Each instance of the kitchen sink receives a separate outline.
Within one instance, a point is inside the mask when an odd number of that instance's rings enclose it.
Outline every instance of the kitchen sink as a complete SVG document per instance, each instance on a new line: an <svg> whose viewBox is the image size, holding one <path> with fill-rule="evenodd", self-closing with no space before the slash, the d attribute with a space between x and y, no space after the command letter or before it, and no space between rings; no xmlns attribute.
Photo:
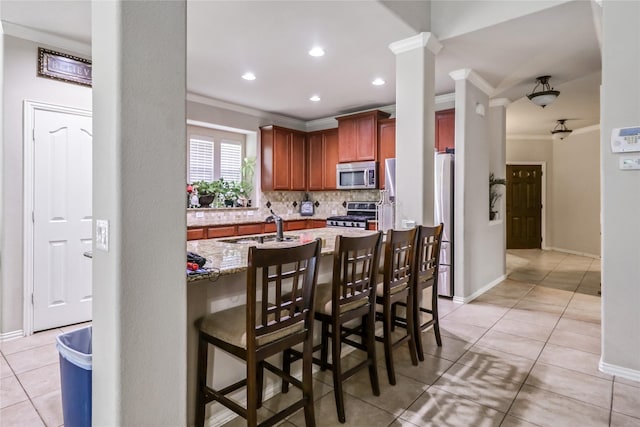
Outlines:
<svg viewBox="0 0 640 427"><path fill-rule="evenodd" d="M220 241L227 243L248 244L263 243L276 242L276 234L269 234L267 235L251 236L247 236L239 237L228 239L223 239ZM282 241L293 241L299 238L296 236L290 236L284 235Z"/></svg>

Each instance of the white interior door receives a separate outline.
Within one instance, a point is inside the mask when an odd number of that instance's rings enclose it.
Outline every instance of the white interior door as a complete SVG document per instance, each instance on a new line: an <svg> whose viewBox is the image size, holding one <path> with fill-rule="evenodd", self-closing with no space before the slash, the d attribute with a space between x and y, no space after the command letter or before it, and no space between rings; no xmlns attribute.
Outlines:
<svg viewBox="0 0 640 427"><path fill-rule="evenodd" d="M91 260L82 254L92 249L92 120L90 116L52 110L36 109L33 118L33 223L33 330L37 331L90 320L92 311Z"/></svg>

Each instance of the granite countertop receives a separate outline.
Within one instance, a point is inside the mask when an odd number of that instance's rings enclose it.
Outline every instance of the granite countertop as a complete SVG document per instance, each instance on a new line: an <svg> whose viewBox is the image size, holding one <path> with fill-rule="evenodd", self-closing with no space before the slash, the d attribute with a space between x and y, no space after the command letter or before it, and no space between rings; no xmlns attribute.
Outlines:
<svg viewBox="0 0 640 427"><path fill-rule="evenodd" d="M265 222L265 216L258 215L256 211L256 214L247 214L233 217L220 215L214 216L206 216L199 218L187 217L187 227L198 227L215 226L257 223ZM303 220L309 219L322 220L326 220L327 216L324 215L303 216L298 213L294 213L290 214L284 214L280 215L284 221Z"/></svg>
<svg viewBox="0 0 640 427"><path fill-rule="evenodd" d="M294 237L293 241L273 242L258 244L257 242L231 243L227 240L249 239L253 236L241 236L212 239L187 241L187 251L194 252L206 258L208 262L205 267L219 270L219 275L228 275L247 271L248 247L256 245L262 247L276 247L291 246L299 244L298 238L304 234L309 238L321 238L323 242L322 255L328 255L333 254L336 235L353 236L358 236L375 233L376 232L358 229L332 228L318 228L314 229L300 230L285 232L284 235ZM187 276L187 282L205 280L210 277L206 275L198 276ZM275 233L267 233L266 235L272 235Z"/></svg>

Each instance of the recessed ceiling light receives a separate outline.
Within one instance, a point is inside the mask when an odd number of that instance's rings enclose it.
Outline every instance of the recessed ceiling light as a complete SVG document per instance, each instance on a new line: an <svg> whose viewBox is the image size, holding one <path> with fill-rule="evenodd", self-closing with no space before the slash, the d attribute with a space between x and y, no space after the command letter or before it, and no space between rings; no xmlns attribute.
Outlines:
<svg viewBox="0 0 640 427"><path fill-rule="evenodd" d="M320 57L324 55L325 53L325 51L320 47L314 47L308 52L309 54L310 55L314 57Z"/></svg>
<svg viewBox="0 0 640 427"><path fill-rule="evenodd" d="M314 95L309 98L312 101L316 102L320 101L321 98L317 95Z"/></svg>
<svg viewBox="0 0 640 427"><path fill-rule="evenodd" d="M384 79L380 78L377 78L372 81L372 83L373 85L380 86L385 84L386 83Z"/></svg>
<svg viewBox="0 0 640 427"><path fill-rule="evenodd" d="M253 73L249 72L248 72L242 75L242 77L243 79L251 81L256 79L256 77Z"/></svg>

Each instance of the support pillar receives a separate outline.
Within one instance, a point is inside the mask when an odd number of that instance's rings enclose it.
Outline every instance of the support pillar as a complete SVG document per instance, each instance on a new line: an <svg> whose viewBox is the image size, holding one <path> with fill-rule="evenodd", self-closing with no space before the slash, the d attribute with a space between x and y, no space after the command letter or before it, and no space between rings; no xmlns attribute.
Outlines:
<svg viewBox="0 0 640 427"><path fill-rule="evenodd" d="M184 270L186 230L185 201L186 153L186 2L182 0L156 2L113 0L92 2L93 115L93 202L94 230L99 219L108 222L108 249L99 249L94 233L93 263L93 426L186 426L186 282Z"/></svg>
<svg viewBox="0 0 640 427"><path fill-rule="evenodd" d="M435 69L435 56L443 47L432 33L423 32L415 36L393 43L389 46L396 57L396 227L409 226L413 224L433 225L434 198L435 95L434 91Z"/></svg>

